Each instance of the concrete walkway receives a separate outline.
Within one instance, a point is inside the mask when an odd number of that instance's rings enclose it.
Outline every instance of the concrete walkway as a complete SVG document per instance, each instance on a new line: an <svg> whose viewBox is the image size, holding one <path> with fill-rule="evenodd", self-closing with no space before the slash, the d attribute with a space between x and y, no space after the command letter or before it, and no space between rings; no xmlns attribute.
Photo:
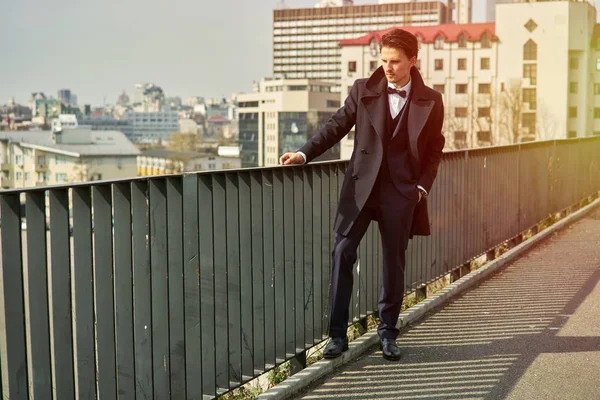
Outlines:
<svg viewBox="0 0 600 400"><path fill-rule="evenodd" d="M488 399L570 399L600 400L600 210L596 209L584 219L557 233L506 268L413 326L403 331L398 341L402 351L402 361L394 363L384 360L377 347L363 357L337 371L298 397L302 399Z"/></svg>

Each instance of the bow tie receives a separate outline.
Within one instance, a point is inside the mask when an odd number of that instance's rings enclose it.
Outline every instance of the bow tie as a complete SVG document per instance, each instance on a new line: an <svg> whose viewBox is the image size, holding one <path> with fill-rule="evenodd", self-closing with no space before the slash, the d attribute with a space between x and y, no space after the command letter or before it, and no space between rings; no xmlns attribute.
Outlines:
<svg viewBox="0 0 600 400"><path fill-rule="evenodd" d="M401 96L403 98L405 98L407 94L405 90L401 90L392 88L388 86L387 91L388 94L397 94Z"/></svg>

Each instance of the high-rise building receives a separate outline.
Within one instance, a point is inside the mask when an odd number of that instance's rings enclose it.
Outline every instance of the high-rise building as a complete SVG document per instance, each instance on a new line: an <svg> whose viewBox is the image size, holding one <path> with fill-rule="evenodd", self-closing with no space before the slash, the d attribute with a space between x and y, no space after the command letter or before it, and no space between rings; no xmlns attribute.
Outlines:
<svg viewBox="0 0 600 400"><path fill-rule="evenodd" d="M334 90L339 91L342 74L340 64L341 50L339 46L339 40L354 38L376 30L384 29L397 25L436 25L447 22L447 6L440 1L426 1L422 2L398 2L394 3L353 6L349 5L330 7L273 10L273 74L275 78L298 79L315 79L324 80L335 84Z"/></svg>
<svg viewBox="0 0 600 400"><path fill-rule="evenodd" d="M71 105L71 93L70 89L62 89L58 91L58 100L64 104L67 105Z"/></svg>
<svg viewBox="0 0 600 400"><path fill-rule="evenodd" d="M242 160L242 167L250 167L274 165L278 164L280 155L286 152L296 151L328 121L330 117L340 106L339 94L332 91L334 85L330 83L321 81L304 79L284 80L268 80L264 79L259 85L258 92L238 95L239 141ZM322 160L340 159L339 145L337 145L317 159Z"/></svg>

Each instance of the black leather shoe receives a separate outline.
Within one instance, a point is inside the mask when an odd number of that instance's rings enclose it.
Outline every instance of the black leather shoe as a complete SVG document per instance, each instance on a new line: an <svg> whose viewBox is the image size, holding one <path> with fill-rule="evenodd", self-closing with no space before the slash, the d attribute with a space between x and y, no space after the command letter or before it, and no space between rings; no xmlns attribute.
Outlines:
<svg viewBox="0 0 600 400"><path fill-rule="evenodd" d="M348 350L348 337L332 337L327 345L324 350L324 358L329 359L336 358L340 356L344 351Z"/></svg>
<svg viewBox="0 0 600 400"><path fill-rule="evenodd" d="M381 341L381 348L384 358L391 361L396 361L400 360L401 355L395 339L383 338Z"/></svg>

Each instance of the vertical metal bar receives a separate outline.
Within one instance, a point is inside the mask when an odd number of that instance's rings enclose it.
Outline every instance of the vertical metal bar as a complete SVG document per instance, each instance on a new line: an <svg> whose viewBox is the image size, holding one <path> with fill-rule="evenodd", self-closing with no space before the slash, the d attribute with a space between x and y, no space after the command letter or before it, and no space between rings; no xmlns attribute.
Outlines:
<svg viewBox="0 0 600 400"><path fill-rule="evenodd" d="M266 355L265 325L267 318L272 319L270 304L267 307L265 273L267 269L264 253L265 242L269 240L265 233L267 229L264 223L263 210L262 174L259 172L252 172L249 177L250 215L251 253L250 263L250 270L252 285L252 299L253 309L252 313L253 335L253 375L257 375L265 371Z"/></svg>
<svg viewBox="0 0 600 400"><path fill-rule="evenodd" d="M93 235L94 243L94 285L96 320L96 349L98 376L97 380L98 398L114 398L118 395L116 390L115 331L114 317L113 270L112 223L112 208L111 189L109 185L92 186L92 196L94 213L93 218L94 231Z"/></svg>
<svg viewBox="0 0 600 400"><path fill-rule="evenodd" d="M131 187L129 183L118 183L113 186L114 226L114 279L115 301L115 326L117 391L125 399L135 398L136 388L134 358L135 360L133 326L133 287L132 264ZM51 210L53 225L56 220ZM51 235L54 239L54 230Z"/></svg>
<svg viewBox="0 0 600 400"><path fill-rule="evenodd" d="M254 347L254 314L255 306L253 302L253 290L255 285L253 280L252 261L253 240L255 239L252 233L252 213L251 180L250 173L239 173L237 174L239 190L239 251L240 279L240 317L241 349L241 373L243 382L251 379L254 375L254 355L257 351Z"/></svg>
<svg viewBox="0 0 600 400"><path fill-rule="evenodd" d="M303 213L303 264L303 307L304 327L302 349L310 347L314 342L313 336L314 324L314 291L315 287L313 275L314 262L313 255L313 248L315 244L313 241L313 214L314 204L312 204L314 187L313 186L313 166L302 168L301 173L303 200L301 206Z"/></svg>
<svg viewBox="0 0 600 400"><path fill-rule="evenodd" d="M238 178L236 174L226 174L225 179L226 195L225 199L226 209L226 234L227 256L227 282L229 333L229 374L230 388L242 383L242 375L241 370L242 366L241 303L240 256L240 227Z"/></svg>
<svg viewBox="0 0 600 400"><path fill-rule="evenodd" d="M2 219L2 228L0 232L0 326L5 328L0 330L0 365L1 363L3 397L10 399L28 398L28 379L26 369L27 361L25 329L25 316L23 286L23 268L21 252L22 239L21 232L20 201L18 193L5 195L0 194L0 215ZM13 371L23 371L23 373L17 373Z"/></svg>
<svg viewBox="0 0 600 400"><path fill-rule="evenodd" d="M311 229L312 238L313 286L312 290L313 302L313 330L311 335L313 343L319 342L322 336L323 300L322 291L323 293L322 282L323 267L322 250L322 222L323 218L322 211L322 173L322 166L316 166L311 169L312 179L312 224Z"/></svg>
<svg viewBox="0 0 600 400"><path fill-rule="evenodd" d="M286 359L292 356L296 353L295 332L296 321L295 308L295 270L295 229L294 224L295 220L294 215L294 175L293 168L286 168L283 172L283 217L284 222L283 227L284 249L284 271L285 293L284 301L285 311L285 339Z"/></svg>
<svg viewBox="0 0 600 400"><path fill-rule="evenodd" d="M228 236L226 192L226 184L224 175L212 175L212 185L213 223L209 229L213 230L214 243L215 295L215 310L216 368L217 387L223 389L229 389L230 381L229 355L230 351L229 347L231 331L229 325L229 321L228 317L229 313L228 278L227 240Z"/></svg>
<svg viewBox="0 0 600 400"><path fill-rule="evenodd" d="M196 295L190 308L190 312L194 312L197 308L201 315L201 329L200 333L195 327L190 333L186 333L186 338L193 338L194 351L202 351L201 365L202 377L202 390L205 395L216 395L218 383L217 378L217 337L226 335L226 331L217 331L215 322L217 317L215 313L216 292L215 288L216 276L214 252L215 244L213 234L213 211L212 176L203 174L196 176L192 176L194 188L197 180L197 189L194 197L195 211L187 217L184 213L184 220L189 217L196 221L195 233L196 237L194 244L198 243L197 237L199 233L199 247L193 257L197 257L199 249L200 264L200 295L197 288L192 288L193 282L197 285L197 273L194 278L192 269L186 272L189 276L189 288ZM200 360L193 361L189 360L187 365L193 365L196 370L200 371ZM188 373L188 386L191 379L195 379L193 374ZM195 335L201 334L201 346ZM184 233L187 241L188 229ZM193 266L197 268L198 262L194 262ZM221 363L218 368L226 368ZM188 230L194 229L191 225ZM198 296L201 304L198 303Z"/></svg>
<svg viewBox="0 0 600 400"><path fill-rule="evenodd" d="M265 171L258 182L261 186L262 192L262 221L263 233L264 275L264 288L265 320L264 324L265 328L265 369L276 365L277 339L276 328L279 324L276 314L275 287L275 267L274 254L275 250L274 243L275 238L274 233L274 183L272 171Z"/></svg>
<svg viewBox="0 0 600 400"><path fill-rule="evenodd" d="M155 398L163 398L167 399L170 395L170 379L169 367L170 363L169 338L169 308L168 273L167 264L168 260L167 247L167 202L166 183L164 179L154 178L149 181L150 235L151 305L152 339L153 389Z"/></svg>
<svg viewBox="0 0 600 400"><path fill-rule="evenodd" d="M76 358L75 362L76 390L76 397L80 399L90 399L96 397L95 352L94 323L94 296L92 262L92 243L91 220L92 211L91 204L91 192L89 187L75 187L73 191L73 226L74 262L72 275L74 282L74 323Z"/></svg>
<svg viewBox="0 0 600 400"><path fill-rule="evenodd" d="M46 239L45 192L26 192L27 249L26 288L25 303L28 309L28 320L27 339L30 357L29 372L31 396L39 398L51 398L52 377L50 359L50 338L48 308L48 284L47 275L48 271L46 259L47 253Z"/></svg>
<svg viewBox="0 0 600 400"><path fill-rule="evenodd" d="M133 291L135 375L136 384L136 399L143 399L154 396L153 387L152 330L151 275L149 245L149 221L148 186L147 181L137 181L132 183L131 191L132 201L132 226L133 250L132 254L133 268Z"/></svg>
<svg viewBox="0 0 600 400"><path fill-rule="evenodd" d="M283 172L281 169L273 172L273 233L274 275L275 305L275 327L276 361L278 363L283 362L286 358L286 311L285 258L284 245L285 247L284 228L286 222L284 214L284 191Z"/></svg>
<svg viewBox="0 0 600 400"><path fill-rule="evenodd" d="M170 399L185 398L186 394L186 369L185 338L184 287L183 230L183 186L181 177L166 178L167 210L167 257L168 291L169 353Z"/></svg>
<svg viewBox="0 0 600 400"><path fill-rule="evenodd" d="M75 398L74 376L73 337L71 297L70 243L69 230L69 205L67 189L54 189L49 191L50 211L51 219L50 223L51 275L51 294L50 298L51 320L50 320L53 374L53 399Z"/></svg>
<svg viewBox="0 0 600 400"><path fill-rule="evenodd" d="M304 239L304 232L303 187L302 181L303 173L303 168L291 168L293 188L293 208L292 206L293 218L287 221L292 221L293 235L291 238L293 241L293 260L294 276L293 280L294 284L294 297L293 308L295 316L293 319L295 336L295 345L292 354L296 354L304 348L304 335L305 319L304 296L304 247L303 243Z"/></svg>
<svg viewBox="0 0 600 400"><path fill-rule="evenodd" d="M328 337L328 328L330 308L329 289L330 291L330 275L332 258L331 251L332 253L331 238L333 236L330 212L331 208L331 200L330 193L332 169L328 164L321 167L321 222L321 258L322 262L321 279L321 311L321 337Z"/></svg>

